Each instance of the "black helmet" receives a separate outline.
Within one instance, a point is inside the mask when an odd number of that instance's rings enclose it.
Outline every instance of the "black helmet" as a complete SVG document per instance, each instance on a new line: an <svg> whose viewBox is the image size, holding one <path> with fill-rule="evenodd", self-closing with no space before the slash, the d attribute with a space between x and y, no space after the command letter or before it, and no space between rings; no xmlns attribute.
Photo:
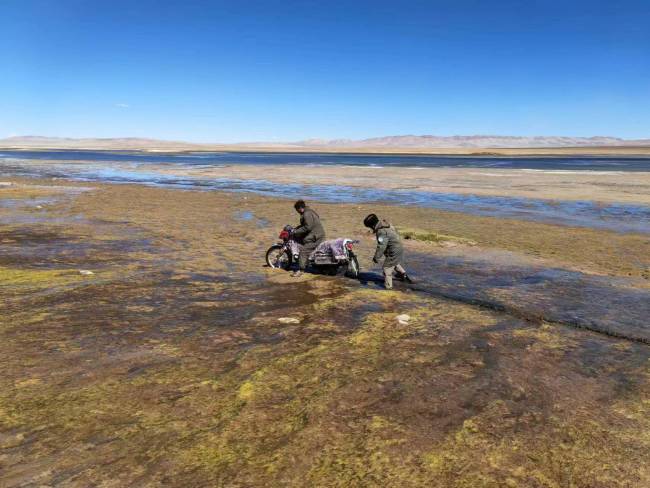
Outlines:
<svg viewBox="0 0 650 488"><path fill-rule="evenodd" d="M379 218L374 214L370 214L363 220L364 226L365 226L373 230L379 221Z"/></svg>

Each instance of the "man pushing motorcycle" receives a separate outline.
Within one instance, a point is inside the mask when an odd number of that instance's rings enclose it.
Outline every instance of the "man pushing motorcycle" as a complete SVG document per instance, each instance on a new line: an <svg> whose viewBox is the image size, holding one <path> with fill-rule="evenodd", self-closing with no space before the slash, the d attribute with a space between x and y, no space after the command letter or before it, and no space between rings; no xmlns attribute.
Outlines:
<svg viewBox="0 0 650 488"><path fill-rule="evenodd" d="M299 269L293 272L291 276L298 277L302 275L306 268L309 256L325 239L325 232L320 219L319 215L302 200L297 200L294 205L295 210L301 215L300 220L300 225L294 231L294 237L301 242L301 246L299 256Z"/></svg>
<svg viewBox="0 0 650 488"><path fill-rule="evenodd" d="M378 263L382 256L386 256L382 266L383 269L385 288L392 289L393 285L393 273L395 272L399 278L409 283L414 283L406 272L402 265L403 257L403 248L399 234L395 228L390 223L385 220L381 220L374 214L369 214L364 220L364 225L369 228L376 234L377 242L376 252L373 258L373 263Z"/></svg>

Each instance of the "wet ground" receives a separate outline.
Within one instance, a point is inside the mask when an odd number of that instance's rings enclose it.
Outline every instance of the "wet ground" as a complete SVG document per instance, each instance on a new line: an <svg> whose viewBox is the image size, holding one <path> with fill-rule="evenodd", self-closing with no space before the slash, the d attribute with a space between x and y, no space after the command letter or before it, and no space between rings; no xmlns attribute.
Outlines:
<svg viewBox="0 0 650 488"><path fill-rule="evenodd" d="M359 249L364 274L359 282L340 277L308 276L298 281L263 266L263 254L283 224L296 220L289 202L240 194L154 189L128 185L99 185L85 192L74 183L15 180L15 184L0 189L0 198L13 201L0 207L0 352L5 370L0 378L0 486L292 486L625 487L650 486L650 350L647 341L648 295L644 237L568 229L555 245L546 227L514 228L517 238L500 247L501 232L492 221L464 221L467 233L478 245L446 247L408 240L409 266L419 283L383 292L368 257L373 244L355 219L363 208L329 204L319 207L329 232L363 239ZM420 210L383 208L409 227L422 222ZM584 252L578 261L565 242L587 249L600 245L601 257ZM600 258L615 254L619 247L636 249L602 264ZM442 220L445 232L452 235L456 225ZM411 316L406 324L395 320L400 313Z"/></svg>
<svg viewBox="0 0 650 488"><path fill-rule="evenodd" d="M640 287L644 284L627 279L596 276L542 265L513 264L511 255L490 253L480 259L455 256L434 257L416 253L411 259L412 266L423 276L417 286L412 289L442 297L504 311L511 315L534 321L552 322L590 330L631 340L650 344L650 290Z"/></svg>
<svg viewBox="0 0 650 488"><path fill-rule="evenodd" d="M299 194L308 199L331 202L368 204L380 202L387 204L413 206L463 212L474 215L502 217L611 230L622 232L650 233L650 173L635 170L595 172L590 170L569 172L570 176L564 171L504 171L497 168L491 172L459 171L442 168L431 169L418 167L383 169L350 166L334 167L324 165L320 167L281 165L255 165L226 166L186 161L193 156L182 156L178 162L165 161L163 156L132 156L135 160L129 160L129 154L123 154L116 160L109 160L111 154L91 153L96 160L49 160L0 157L0 169L15 175L62 178L119 183L136 183L168 188L213 190L250 193L264 196L289 198Z"/></svg>

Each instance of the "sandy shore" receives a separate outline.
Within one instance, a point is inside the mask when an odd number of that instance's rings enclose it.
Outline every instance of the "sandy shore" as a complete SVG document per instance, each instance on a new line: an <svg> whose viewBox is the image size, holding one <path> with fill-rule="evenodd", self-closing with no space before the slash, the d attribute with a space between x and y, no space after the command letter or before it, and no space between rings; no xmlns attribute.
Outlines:
<svg viewBox="0 0 650 488"><path fill-rule="evenodd" d="M406 240L408 266L419 283L383 292L379 270L369 261L374 243L360 223L368 208L351 204L318 204L328 234L360 238L361 281L312 274L298 281L263 266L263 255L283 224L297 221L290 201L254 195L3 177L0 195L0 352L4 367L0 382L0 485L9 486L340 486L441 486L647 486L650 480L646 459L650 444L650 353L647 323L650 271L650 241L646 236L469 215L421 208L376 206L372 210L422 234L445 234L436 242ZM400 313L411 317L405 324L395 320ZM298 324L284 324L279 318L295 318Z"/></svg>

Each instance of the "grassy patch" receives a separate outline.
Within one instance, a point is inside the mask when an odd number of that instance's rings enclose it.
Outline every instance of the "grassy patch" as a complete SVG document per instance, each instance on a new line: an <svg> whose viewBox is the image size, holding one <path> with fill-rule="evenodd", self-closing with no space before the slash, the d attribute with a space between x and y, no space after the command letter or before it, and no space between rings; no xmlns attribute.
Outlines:
<svg viewBox="0 0 650 488"><path fill-rule="evenodd" d="M478 243L470 239L451 235L447 235L434 232L405 228L399 228L398 230L403 239L408 240L412 240L443 245L448 244L454 244L474 246Z"/></svg>
<svg viewBox="0 0 650 488"><path fill-rule="evenodd" d="M80 279L80 275L74 271L66 270L47 270L25 269L20 269L0 267L0 288L10 287L24 289L31 289L46 288L58 285L62 285L71 283Z"/></svg>

